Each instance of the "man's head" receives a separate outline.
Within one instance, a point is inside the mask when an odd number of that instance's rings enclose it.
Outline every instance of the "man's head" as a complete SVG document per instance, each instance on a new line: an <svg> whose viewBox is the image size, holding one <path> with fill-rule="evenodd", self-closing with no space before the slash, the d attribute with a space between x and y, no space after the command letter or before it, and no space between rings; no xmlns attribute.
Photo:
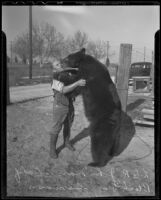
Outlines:
<svg viewBox="0 0 161 200"><path fill-rule="evenodd" d="M58 61L53 62L53 72L61 72L63 69L61 65L60 61L56 60Z"/></svg>

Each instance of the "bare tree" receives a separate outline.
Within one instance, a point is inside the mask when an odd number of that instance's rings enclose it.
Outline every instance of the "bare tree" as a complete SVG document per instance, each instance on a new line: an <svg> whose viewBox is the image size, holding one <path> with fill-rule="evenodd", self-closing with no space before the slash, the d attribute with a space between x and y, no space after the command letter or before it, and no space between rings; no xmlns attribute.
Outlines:
<svg viewBox="0 0 161 200"><path fill-rule="evenodd" d="M63 51L65 44L65 40L63 35L59 32L58 32L54 26L47 23L43 23L39 24L38 23L34 23L33 26L32 31L33 43L32 41L33 49L33 58L38 57L41 63L45 62L43 61L49 59L49 57L51 58L55 58L60 59L58 58L62 57ZM14 42L14 44L13 51L19 55L22 60L24 60L25 63L28 58L29 58L29 37L28 33L25 33L18 35Z"/></svg>
<svg viewBox="0 0 161 200"><path fill-rule="evenodd" d="M19 37L18 35L13 44L13 50L23 61L24 62L26 63L26 61L29 57L29 37L28 33L22 33Z"/></svg>
<svg viewBox="0 0 161 200"><path fill-rule="evenodd" d="M36 23L33 26L32 31L33 29L33 35L32 33L33 41L33 55L34 57L38 57L40 58L40 62L43 62L43 60L45 49L44 43L45 43L42 29L40 25Z"/></svg>
<svg viewBox="0 0 161 200"><path fill-rule="evenodd" d="M53 26L47 23L43 23L39 25L37 24L35 24L33 30L33 35L35 43L34 50L37 56L39 56L42 63L43 62L44 57L47 61L49 57L58 58L62 57L61 56L61 51L63 47L64 41L64 36L59 32L57 32L56 28Z"/></svg>
<svg viewBox="0 0 161 200"><path fill-rule="evenodd" d="M87 49L87 53L93 56L97 59L99 60L106 57L107 53L107 47L105 42L100 40L94 41L93 42L92 40L88 42Z"/></svg>
<svg viewBox="0 0 161 200"><path fill-rule="evenodd" d="M86 33L82 32L79 30L78 31L77 30L72 38L68 38L68 45L71 51L76 51L86 46L88 42L88 35Z"/></svg>

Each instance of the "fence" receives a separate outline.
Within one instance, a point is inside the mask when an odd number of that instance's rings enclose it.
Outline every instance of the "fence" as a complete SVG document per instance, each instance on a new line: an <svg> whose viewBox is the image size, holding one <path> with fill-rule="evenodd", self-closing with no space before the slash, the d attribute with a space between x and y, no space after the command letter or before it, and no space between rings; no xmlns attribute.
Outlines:
<svg viewBox="0 0 161 200"><path fill-rule="evenodd" d="M29 65L17 64L12 64L12 65L8 63L9 75L9 85L11 86L15 86L21 84L30 83L28 82L32 80L30 80L27 78L29 75ZM41 68L38 64L37 65L33 65L32 69L32 73L33 77L32 81L38 80L42 82L49 82L52 74L52 67L50 66L46 66Z"/></svg>

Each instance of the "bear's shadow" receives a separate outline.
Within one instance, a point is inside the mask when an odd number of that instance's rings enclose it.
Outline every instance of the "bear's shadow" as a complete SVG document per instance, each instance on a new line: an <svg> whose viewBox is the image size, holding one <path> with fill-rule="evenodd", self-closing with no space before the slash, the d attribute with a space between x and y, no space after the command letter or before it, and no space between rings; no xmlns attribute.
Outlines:
<svg viewBox="0 0 161 200"><path fill-rule="evenodd" d="M137 99L137 100L127 105L127 111L131 111L138 107L140 105L144 103L145 101L145 99Z"/></svg>
<svg viewBox="0 0 161 200"><path fill-rule="evenodd" d="M118 156L120 154L126 149L133 137L135 133L135 127L133 122L130 116L126 115L128 114L122 111L121 116L120 128L117 139L118 140L117 145L118 143L118 147L116 147L114 154L114 156ZM70 141L73 145L75 144L82 139L89 136L90 133L88 132L90 131L89 128L84 128L83 130ZM60 147L58 147L57 151L59 154L64 147L62 144Z"/></svg>

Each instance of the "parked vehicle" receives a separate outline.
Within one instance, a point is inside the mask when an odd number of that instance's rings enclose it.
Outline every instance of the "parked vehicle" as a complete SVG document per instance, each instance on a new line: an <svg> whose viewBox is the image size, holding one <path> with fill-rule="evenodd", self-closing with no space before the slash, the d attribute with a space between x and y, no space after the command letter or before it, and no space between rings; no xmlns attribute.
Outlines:
<svg viewBox="0 0 161 200"><path fill-rule="evenodd" d="M133 85L133 79L134 75L136 78L137 76L139 77L150 76L151 72L152 64L151 62L134 62L136 63L132 63L129 71L129 85Z"/></svg>

